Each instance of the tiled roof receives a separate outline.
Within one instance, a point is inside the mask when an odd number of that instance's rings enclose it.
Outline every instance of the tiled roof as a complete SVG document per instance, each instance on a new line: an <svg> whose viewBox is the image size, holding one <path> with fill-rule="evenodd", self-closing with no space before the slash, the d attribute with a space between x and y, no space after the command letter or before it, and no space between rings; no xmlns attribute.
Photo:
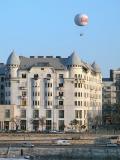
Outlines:
<svg viewBox="0 0 120 160"><path fill-rule="evenodd" d="M50 67L55 67L53 68L62 70L66 69L67 58L29 58L21 56L20 57L20 63L21 61L20 65L20 69L29 69L34 66L47 67L47 66Z"/></svg>
<svg viewBox="0 0 120 160"><path fill-rule="evenodd" d="M91 65L81 60L79 56L74 52L69 56L66 58L62 58L59 56L55 57L49 56L43 57L45 56L40 56L36 57L32 56L30 58L22 56L20 56L18 57L14 52L14 50L10 55L7 61L7 65L11 65L11 64L15 65L19 65L19 69L25 70L29 70L33 67L52 67L57 70L66 70L68 66L77 65L82 66L92 71L99 72L100 72L100 70L97 64L95 63L94 63ZM1 69L0 74L4 72L4 70L2 70Z"/></svg>

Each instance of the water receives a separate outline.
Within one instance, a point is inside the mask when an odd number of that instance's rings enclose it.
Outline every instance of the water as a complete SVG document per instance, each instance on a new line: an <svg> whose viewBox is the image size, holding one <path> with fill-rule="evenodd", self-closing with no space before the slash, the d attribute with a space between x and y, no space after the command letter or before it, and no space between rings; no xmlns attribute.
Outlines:
<svg viewBox="0 0 120 160"><path fill-rule="evenodd" d="M35 158L35 160L96 160L96 158L92 157L94 158L73 158L75 159L68 157L70 158L65 157L67 158L60 157L62 158L58 157L54 156L56 157L52 156L51 157L47 158L49 157L42 157L39 159ZM118 157L114 157L113 159L113 157L99 158L97 156L97 159L102 160L117 160L120 158ZM0 158L0 160L25 160L27 159L21 158Z"/></svg>
<svg viewBox="0 0 120 160"><path fill-rule="evenodd" d="M25 160L27 159L21 158L0 158L0 160Z"/></svg>

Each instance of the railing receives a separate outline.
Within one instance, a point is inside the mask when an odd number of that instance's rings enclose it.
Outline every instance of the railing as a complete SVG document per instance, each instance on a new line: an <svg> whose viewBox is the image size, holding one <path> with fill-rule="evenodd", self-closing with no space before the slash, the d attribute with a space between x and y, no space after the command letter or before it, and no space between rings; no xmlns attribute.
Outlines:
<svg viewBox="0 0 120 160"><path fill-rule="evenodd" d="M24 86L20 86L20 88L19 86L20 90L24 90L28 88Z"/></svg>

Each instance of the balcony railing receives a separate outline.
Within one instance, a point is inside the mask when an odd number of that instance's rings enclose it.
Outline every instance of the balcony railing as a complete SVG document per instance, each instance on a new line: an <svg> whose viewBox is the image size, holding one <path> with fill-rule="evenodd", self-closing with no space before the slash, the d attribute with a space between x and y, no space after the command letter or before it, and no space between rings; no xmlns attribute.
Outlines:
<svg viewBox="0 0 120 160"><path fill-rule="evenodd" d="M20 88L19 86L20 90L26 90L28 88L24 86L20 86Z"/></svg>
<svg viewBox="0 0 120 160"><path fill-rule="evenodd" d="M54 109L64 109L64 105L55 105Z"/></svg>

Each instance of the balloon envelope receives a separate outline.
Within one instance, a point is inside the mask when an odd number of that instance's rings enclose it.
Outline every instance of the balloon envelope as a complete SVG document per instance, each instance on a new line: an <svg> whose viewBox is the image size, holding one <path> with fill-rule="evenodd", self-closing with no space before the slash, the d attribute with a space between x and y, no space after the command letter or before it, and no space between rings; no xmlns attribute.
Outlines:
<svg viewBox="0 0 120 160"><path fill-rule="evenodd" d="M75 24L79 26L86 26L88 23L88 16L84 14L77 14L74 19Z"/></svg>

